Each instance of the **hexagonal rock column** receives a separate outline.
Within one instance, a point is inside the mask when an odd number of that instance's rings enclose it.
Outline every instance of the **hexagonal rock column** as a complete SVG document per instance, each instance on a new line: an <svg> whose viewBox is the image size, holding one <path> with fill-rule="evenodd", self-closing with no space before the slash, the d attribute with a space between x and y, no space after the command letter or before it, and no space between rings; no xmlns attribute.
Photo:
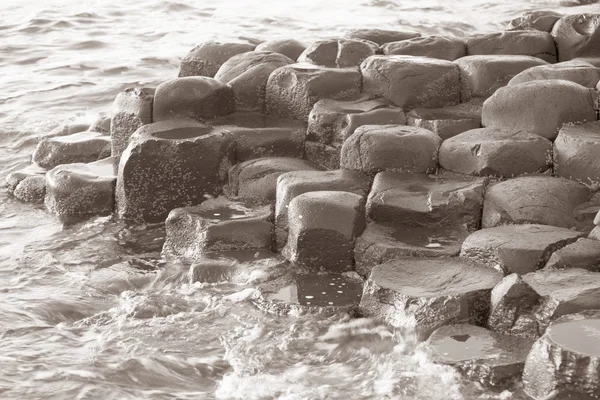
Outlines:
<svg viewBox="0 0 600 400"><path fill-rule="evenodd" d="M439 157L440 166L446 170L468 175L510 177L523 174L543 172L552 167L552 142L545 138L528 132L494 128L482 128L464 132L443 142L440 148Z"/></svg>
<svg viewBox="0 0 600 400"><path fill-rule="evenodd" d="M37 163L40 167L50 169L62 164L75 163L86 163L98 160L106 157L110 155L111 142L110 138L98 132L91 132L85 131L65 136L59 136L43 139L37 146L32 156L32 162Z"/></svg>
<svg viewBox="0 0 600 400"><path fill-rule="evenodd" d="M482 105L477 102L470 102L457 105L434 109L420 108L411 110L407 115L407 125L413 126L430 130L434 132L444 140L469 130L476 129L481 127L481 115Z"/></svg>
<svg viewBox="0 0 600 400"><path fill-rule="evenodd" d="M543 81L534 81L500 88L489 98L484 102L482 114L482 122L485 127L493 126L526 131L551 139L555 138L559 130L564 124L591 121L596 121L596 113L595 109L596 93L592 90L572 82L561 80L547 80Z"/></svg>
<svg viewBox="0 0 600 400"><path fill-rule="evenodd" d="M577 268L584 269L595 272L600 272L600 241L585 238L581 238L575 242L564 247L553 253L544 268L551 269L560 269Z"/></svg>
<svg viewBox="0 0 600 400"><path fill-rule="evenodd" d="M374 266L394 259L406 257L433 258L445 258L459 256L463 240L470 234L466 228L459 226L410 226L371 222L357 239L354 248L355 268L357 273L367 279Z"/></svg>
<svg viewBox="0 0 600 400"><path fill-rule="evenodd" d="M114 192L116 177L117 158L113 157L87 164L76 163L57 166L46 174L46 189L45 204L48 210L55 214L63 223L72 223L96 215L106 215L112 213L114 208Z"/></svg>
<svg viewBox="0 0 600 400"><path fill-rule="evenodd" d="M393 327L414 329L420 337L426 338L434 330L444 325L463 322L481 326L487 321L489 310L489 298L491 290L503 278L500 273L463 258L456 257L445 259L425 259L407 258L397 259L374 267L365 285L359 311L365 316L380 318Z"/></svg>
<svg viewBox="0 0 600 400"><path fill-rule="evenodd" d="M532 347L533 340L498 334L481 327L467 324L460 324L441 327L433 332L427 342L427 348L434 362L453 366L469 379L491 386L504 386L521 377L527 355Z"/></svg>
<svg viewBox="0 0 600 400"><path fill-rule="evenodd" d="M513 77L523 71L536 66L546 65L546 62L538 58L530 56L508 55L473 55L461 58L455 61L461 72L461 101L465 102L474 97L488 98L499 88L506 85Z"/></svg>
<svg viewBox="0 0 600 400"><path fill-rule="evenodd" d="M200 121L226 115L234 112L234 97L232 89L228 86L212 78L192 76L194 77L175 78L162 83L156 89L153 106L153 121L158 122L167 120L192 118Z"/></svg>
<svg viewBox="0 0 600 400"><path fill-rule="evenodd" d="M300 55L306 48L304 44L294 39L273 39L275 40L266 41L256 46L255 51L260 52L273 52L281 54L295 61L297 60Z"/></svg>
<svg viewBox="0 0 600 400"><path fill-rule="evenodd" d="M600 160L598 156L600 149L600 121L586 123L582 125L568 126L561 128L557 137L554 143L554 169L555 175L575 180L595 190L600 187Z"/></svg>
<svg viewBox="0 0 600 400"><path fill-rule="evenodd" d="M364 200L362 196L352 193L336 191L314 191L301 194L294 198L289 204L287 216L288 222L288 236L287 243L282 252L287 259L313 270L336 272L352 270L354 265L353 255L354 241L357 236L361 234L365 227Z"/></svg>
<svg viewBox="0 0 600 400"><path fill-rule="evenodd" d="M274 203L276 194L277 180L279 176L285 173L295 171L314 171L318 169L311 163L305 160L283 157L269 157L250 160L238 164L229 171L229 178L228 191L230 195L245 198L253 199L258 203L263 204Z"/></svg>
<svg viewBox="0 0 600 400"><path fill-rule="evenodd" d="M415 108L419 107L436 108L459 103L460 99L460 76L459 71L455 64L449 61L424 57L402 56L398 55L392 56L375 55L368 58L359 66L363 77L363 90L367 93L386 98L399 107L406 108Z"/></svg>
<svg viewBox="0 0 600 400"><path fill-rule="evenodd" d="M266 84L271 73L278 68L286 65L293 64L295 61L283 55L277 53L262 51L252 51L233 56L222 65L214 76L215 79L231 87L233 91L235 107L236 111L254 111L265 112L266 108L265 98Z"/></svg>
<svg viewBox="0 0 600 400"><path fill-rule="evenodd" d="M377 174L368 197L366 209L368 218L376 222L406 226L427 226L431 227L450 226L462 226L472 231L479 227L486 180L457 176L450 176L432 177L422 174L405 174L386 171Z"/></svg>
<svg viewBox="0 0 600 400"><path fill-rule="evenodd" d="M237 162L241 162L257 158L268 157L291 157L302 158L304 151L304 144L306 133L306 124L300 121L277 118L253 112L237 112L226 116L206 121L207 125L222 128L230 133L235 144L235 158Z"/></svg>
<svg viewBox="0 0 600 400"><path fill-rule="evenodd" d="M556 49L552 35L546 32L530 30L531 31L508 31L475 36L467 39L467 55L496 55L500 54L511 55L523 55L536 57L552 63L557 61Z"/></svg>
<svg viewBox="0 0 600 400"><path fill-rule="evenodd" d="M509 86L532 81L554 79L565 80L573 82L589 88L595 88L600 80L600 69L585 61L575 60L554 64L542 65L530 68L521 72L513 77L508 83Z"/></svg>
<svg viewBox="0 0 600 400"><path fill-rule="evenodd" d="M119 93L112 105L110 125L111 147L111 156L116 157L120 156L126 147L132 134L141 126L152 122L152 112L155 89L145 88L128 88L123 92Z"/></svg>
<svg viewBox="0 0 600 400"><path fill-rule="evenodd" d="M363 28L361 29L355 29L348 32L345 36L352 39L367 40L376 43L381 46L387 43L405 40L421 36L419 32L408 31L388 30L372 28Z"/></svg>
<svg viewBox="0 0 600 400"><path fill-rule="evenodd" d="M45 176L39 175L34 175L26 177L19 182L13 191L13 195L18 199L26 202L39 203L43 203L44 201L46 189L46 180Z"/></svg>
<svg viewBox="0 0 600 400"><path fill-rule="evenodd" d="M564 16L557 21L553 27L552 32L558 52L559 61L566 61L578 57L596 57L600 56L599 47L600 49L600 14L573 14Z"/></svg>
<svg viewBox="0 0 600 400"><path fill-rule="evenodd" d="M385 44L382 48L385 55L400 55L419 56L447 60L452 61L465 56L467 51L465 43L463 39L440 36L423 36Z"/></svg>
<svg viewBox="0 0 600 400"><path fill-rule="evenodd" d="M317 101L327 98L337 100L348 99L359 95L362 90L361 73L355 68L327 68L305 63L299 63L282 67L276 70L270 75L266 88L266 110L267 114L283 118L306 120L312 108Z"/></svg>
<svg viewBox="0 0 600 400"><path fill-rule="evenodd" d="M143 126L133 135L129 145L123 154L119 166L116 196L119 215L124 218L149 222L158 222L164 220L171 209L202 203L207 197L220 194L227 177L227 173L233 162L233 143L230 135L223 130L203 125L192 120L162 121Z"/></svg>
<svg viewBox="0 0 600 400"><path fill-rule="evenodd" d="M300 171L290 172L280 175L277 181L275 217L276 231L276 239L278 248L281 248L286 243L288 235L287 226L287 215L289 203L297 196L304 193L316 191L337 191L353 193L366 198L369 188L370 181L369 177L359 172L344 170L336 170L332 171Z"/></svg>
<svg viewBox="0 0 600 400"><path fill-rule="evenodd" d="M48 169L43 168L36 164L32 163L24 168L8 173L5 178L7 191L12 194L20 182L26 178L36 176L40 176L44 177Z"/></svg>
<svg viewBox="0 0 600 400"><path fill-rule="evenodd" d="M243 43L224 43L209 41L211 42L205 42L193 48L181 61L179 77L196 76L201 76L214 77L221 65L236 54L244 53L254 50L255 46Z"/></svg>
<svg viewBox="0 0 600 400"><path fill-rule="evenodd" d="M298 62L307 62L326 67L335 67L342 68L358 66L363 60L379 51L379 46L375 43L362 40L346 39L326 39L315 42L308 46L302 54L298 58Z"/></svg>
<svg viewBox="0 0 600 400"><path fill-rule="evenodd" d="M555 23L562 17L562 14L553 11L543 10L538 11L529 11L514 19L509 22L506 28L507 31L512 30L536 30L546 32L550 32Z"/></svg>
<svg viewBox="0 0 600 400"><path fill-rule="evenodd" d="M273 242L272 237L273 228L271 207L267 205L258 207L251 201L230 200L224 197L207 200L198 206L179 208L172 210L165 222L166 236L162 254L167 256L195 260L202 258L205 253L212 252L247 250L271 250Z"/></svg>
<svg viewBox="0 0 600 400"><path fill-rule="evenodd" d="M471 258L488 266L502 271L506 274L515 273L523 274L534 271L543 267L553 252L569 244L574 242L585 234L568 229L544 225L507 225L484 229L475 232L465 239L462 245L461 256Z"/></svg>
<svg viewBox="0 0 600 400"><path fill-rule="evenodd" d="M524 389L526 393L534 399L545 399L552 395L581 400L600 399L600 337L598 333L600 329L600 311L595 310L577 314L568 315L552 323L541 338L535 342L526 360L523 376Z"/></svg>
<svg viewBox="0 0 600 400"><path fill-rule="evenodd" d="M591 198L592 192L584 186L576 182L562 178L556 178L549 176L524 176L491 185L487 190L485 195L482 220L482 227L492 227L512 223L535 223L567 228L579 226L585 223L577 211L578 206L585 204Z"/></svg>
<svg viewBox="0 0 600 400"><path fill-rule="evenodd" d="M428 173L436 172L437 164L438 150L441 143L441 138L433 132L425 129L400 125L365 125L356 129L355 133L346 140L342 146L340 158L340 167L358 171L371 175L387 170L405 172Z"/></svg>

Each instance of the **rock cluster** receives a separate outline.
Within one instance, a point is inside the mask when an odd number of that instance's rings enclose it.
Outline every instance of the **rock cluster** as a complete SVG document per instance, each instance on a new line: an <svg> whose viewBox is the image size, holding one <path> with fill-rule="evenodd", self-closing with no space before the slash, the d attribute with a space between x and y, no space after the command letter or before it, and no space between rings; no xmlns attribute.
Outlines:
<svg viewBox="0 0 600 400"><path fill-rule="evenodd" d="M66 125L46 135L34 152L31 165L7 174L7 189L22 201L42 202L66 224L106 213L138 223L165 222L164 256L202 263L207 255L226 251L277 252L303 274L293 282L285 281L251 294L256 305L270 312L329 309L337 303L345 311L382 319L396 328L415 331L427 344L435 361L453 366L470 378L498 387L523 376L526 393L538 400L552 395L600 397L600 373L597 335L600 288L600 157L600 14L563 15L532 11L510 22L507 31L464 38L429 36L402 30L360 29L307 45L288 38L258 44L205 42L183 57L178 77L151 88L130 88L117 95L110 114L89 125ZM314 299L316 291L338 298L339 302ZM338 286L331 294L324 286Z"/></svg>

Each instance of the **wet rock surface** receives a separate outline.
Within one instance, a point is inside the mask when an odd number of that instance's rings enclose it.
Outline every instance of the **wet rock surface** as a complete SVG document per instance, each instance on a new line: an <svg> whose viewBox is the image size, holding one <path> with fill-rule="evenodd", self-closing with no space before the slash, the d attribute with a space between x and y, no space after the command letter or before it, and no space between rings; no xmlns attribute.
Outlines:
<svg viewBox="0 0 600 400"><path fill-rule="evenodd" d="M492 386L505 386L521 376L527 355L533 344L533 340L520 338L496 333L481 327L467 324L459 324L442 327L433 332L427 342L427 347L435 362L453 366L470 379Z"/></svg>
<svg viewBox="0 0 600 400"><path fill-rule="evenodd" d="M457 38L452 38L441 36L423 36L385 44L382 48L384 54L389 55L403 55L429 57L451 61L458 59L467 55L467 48L464 40Z"/></svg>
<svg viewBox="0 0 600 400"><path fill-rule="evenodd" d="M600 159L596 156L600 150L600 121L590 122L581 125L567 126L561 128L555 141L553 154L555 175L578 181L594 190L600 188Z"/></svg>
<svg viewBox="0 0 600 400"><path fill-rule="evenodd" d="M442 143L439 153L439 165L446 170L469 175L505 177L511 177L524 174L543 172L552 167L552 142L545 138L528 132L494 128L481 128L467 131L446 140Z"/></svg>
<svg viewBox="0 0 600 400"><path fill-rule="evenodd" d="M223 197L207 200L198 206L173 209L165 221L166 235L163 251L164 255L192 260L200 259L208 252L234 251L245 250L263 250L268 251L272 249L273 237L272 211L270 206L256 206L251 200L230 200Z"/></svg>
<svg viewBox="0 0 600 400"><path fill-rule="evenodd" d="M388 99L398 107L407 108L415 108L419 107L436 108L459 103L460 99L460 80L458 68L451 61L422 57L403 56L399 55L387 56L376 55L368 58L360 64L360 68L363 78L364 92Z"/></svg>
<svg viewBox="0 0 600 400"><path fill-rule="evenodd" d="M356 129L353 135L348 138L342 146L339 165L343 168L360 171L370 176L385 170L421 173L431 173L436 171L438 151L442 139L433 132L422 128L399 125L365 125Z"/></svg>
<svg viewBox="0 0 600 400"><path fill-rule="evenodd" d="M141 126L152 122L152 113L154 96L155 90L148 88L130 88L118 94L112 106L112 110L110 122L111 150L111 156L116 157L120 156L127 146L130 137Z"/></svg>
<svg viewBox="0 0 600 400"><path fill-rule="evenodd" d="M425 339L434 330L444 325L456 323L469 323L480 326L484 325L487 320L489 311L489 298L491 290L503 278L499 272L463 258L456 257L447 259L427 259L407 258L397 259L374 267L365 285L359 311L364 315L381 318L387 323L398 328L413 328Z"/></svg>
<svg viewBox="0 0 600 400"><path fill-rule="evenodd" d="M86 131L64 136L57 136L50 138L43 139L36 148L32 156L32 161L43 168L50 169L62 164L75 163L86 163L95 161L110 156L111 139L106 136L98 132L91 132Z"/></svg>
<svg viewBox="0 0 600 400"><path fill-rule="evenodd" d="M289 203L287 215L288 233L287 243L282 253L287 259L310 269L319 271L340 272L352 270L354 266L353 250L355 238L362 233L365 227L364 198L360 195L348 192L334 191L313 191L298 195Z"/></svg>
<svg viewBox="0 0 600 400"><path fill-rule="evenodd" d="M553 252L565 246L574 242L585 234L568 229L544 225L529 224L525 225L508 225L482 229L471 234L463 243L460 256L474 259L488 266L502 271L506 274L515 273L523 274L535 271L545 266L546 263Z"/></svg>
<svg viewBox="0 0 600 400"><path fill-rule="evenodd" d="M221 65L235 55L247 52L254 50L256 46L243 43L223 43L211 41L212 42L205 42L197 46L188 53L181 61L179 73L179 77L198 76L214 77Z"/></svg>
<svg viewBox="0 0 600 400"><path fill-rule="evenodd" d="M600 337L598 333L600 329L600 314L599 310L595 310L566 316L552 323L541 338L535 342L526 360L523 377L525 392L534 399L542 399L552 395L558 395L558 398L589 399L600 399Z"/></svg>

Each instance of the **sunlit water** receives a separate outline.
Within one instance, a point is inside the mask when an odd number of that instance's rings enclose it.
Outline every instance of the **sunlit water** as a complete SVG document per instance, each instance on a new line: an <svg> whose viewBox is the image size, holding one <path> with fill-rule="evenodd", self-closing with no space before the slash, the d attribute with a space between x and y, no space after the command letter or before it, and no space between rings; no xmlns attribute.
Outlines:
<svg viewBox="0 0 600 400"><path fill-rule="evenodd" d="M519 391L495 393L462 380L449 368L435 365L411 340L372 320L351 320L342 313L331 316L290 315L278 318L258 310L251 301L257 283L288 272L267 259L240 263L211 283L192 282L188 265L160 260L163 227L129 227L105 217L65 229L41 208L21 203L0 191L0 399L432 399L519 398ZM66 0L40 1L4 0L0 5L0 181L11 171L25 166L40 136L69 119L91 120L99 113L107 113L116 94L129 86L153 86L177 75L178 60L197 43L207 40L259 42L266 39L291 37L307 41L340 34L349 29L360 27L405 28L428 34L464 35L501 30L508 20L526 10L551 9L567 13L599 10L597 3L570 9L553 1L525 1L365 0L293 1L271 0L166 1Z"/></svg>

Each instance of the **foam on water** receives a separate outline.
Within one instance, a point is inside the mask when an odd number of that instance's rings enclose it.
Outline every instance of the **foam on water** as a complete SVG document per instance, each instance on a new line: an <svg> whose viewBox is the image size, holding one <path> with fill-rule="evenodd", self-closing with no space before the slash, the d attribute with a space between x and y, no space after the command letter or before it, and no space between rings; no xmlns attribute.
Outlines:
<svg viewBox="0 0 600 400"><path fill-rule="evenodd" d="M372 320L352 320L345 316L292 315L277 317L260 312L251 302L259 285L288 273L277 261L260 256L237 256L221 262L227 268L196 273L192 266L162 260L159 253L164 239L163 225L127 226L107 216L64 228L41 208L19 202L0 189L0 365L0 398L13 399L312 399L492 399L519 398L519 394L490 392L460 378L453 370L431 363L425 351L405 337ZM288 36L308 42L360 27L418 30L424 34L453 34L461 36L503 29L507 21L524 11L546 8L564 12L597 12L597 3L570 9L553 0L465 1L344 0L289 2L270 0L248 3L241 0L200 1L186 0L142 0L134 2L111 0L40 0L33 2L5 0L0 6L0 182L10 172L26 166L39 139L64 123L90 123L101 113L108 114L115 95L129 86L152 86L176 76L179 59L202 40L254 42Z"/></svg>

